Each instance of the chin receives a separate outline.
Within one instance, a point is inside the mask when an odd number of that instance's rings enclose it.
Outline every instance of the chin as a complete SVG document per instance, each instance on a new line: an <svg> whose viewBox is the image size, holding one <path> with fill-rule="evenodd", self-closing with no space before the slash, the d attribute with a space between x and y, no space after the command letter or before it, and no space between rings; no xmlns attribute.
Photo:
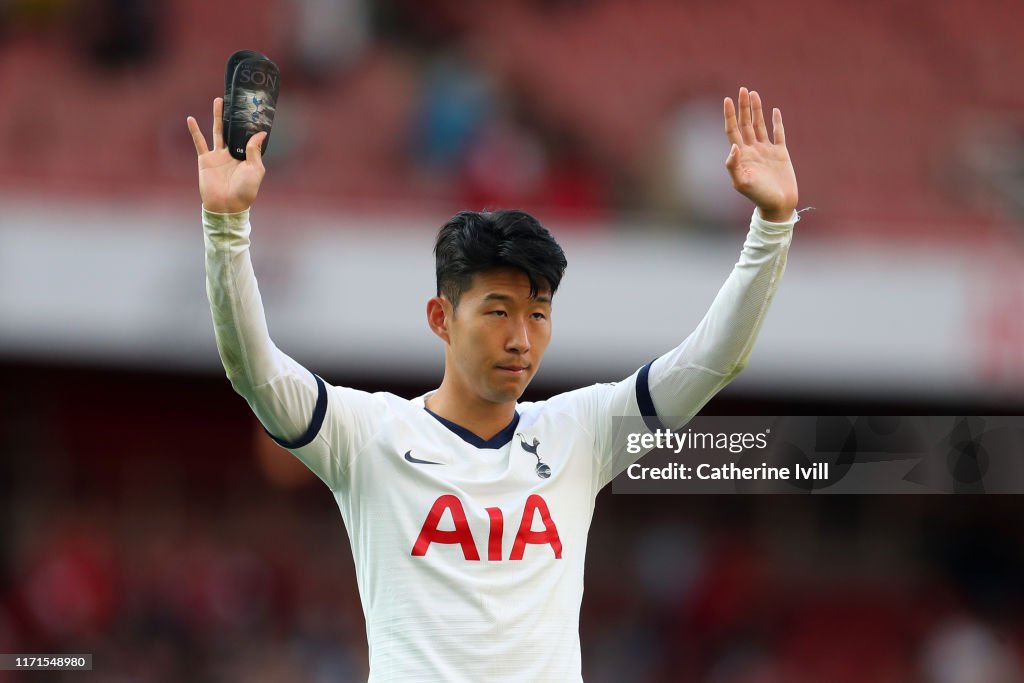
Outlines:
<svg viewBox="0 0 1024 683"><path fill-rule="evenodd" d="M491 402L500 404L518 401L524 390L514 391L493 392L489 398Z"/></svg>
<svg viewBox="0 0 1024 683"><path fill-rule="evenodd" d="M505 403L518 401L530 382L526 382L522 386L495 388L490 392L489 399L495 403Z"/></svg>

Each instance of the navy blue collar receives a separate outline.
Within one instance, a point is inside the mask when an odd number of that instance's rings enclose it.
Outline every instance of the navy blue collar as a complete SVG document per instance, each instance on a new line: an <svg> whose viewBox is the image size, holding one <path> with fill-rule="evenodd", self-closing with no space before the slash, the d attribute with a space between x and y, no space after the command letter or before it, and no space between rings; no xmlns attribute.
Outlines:
<svg viewBox="0 0 1024 683"><path fill-rule="evenodd" d="M440 416L424 406L424 410L436 419L449 430L469 444L478 448L496 449L501 448L510 442L513 437L520 418L519 411L515 411L513 419L506 427L489 439L483 439L469 430L455 423Z"/></svg>

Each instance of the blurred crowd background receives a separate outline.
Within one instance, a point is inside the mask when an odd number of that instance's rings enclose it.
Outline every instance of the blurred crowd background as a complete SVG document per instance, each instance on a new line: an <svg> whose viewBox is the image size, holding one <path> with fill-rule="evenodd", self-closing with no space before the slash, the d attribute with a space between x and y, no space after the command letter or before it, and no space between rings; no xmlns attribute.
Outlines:
<svg viewBox="0 0 1024 683"><path fill-rule="evenodd" d="M1014 84L1024 57L1017 36L1024 10L1013 0L906 0L868 5L838 0L729 1L609 0L263 0L208 3L197 0L5 0L0 21L4 105L0 119L0 179L30 190L42 184L69 192L141 195L193 193L192 146L181 122L186 111L208 123L211 98L219 93L225 56L238 47L258 47L280 64L284 87L270 151L275 195L297 201L361 204L441 202L455 207L515 205L538 211L593 216L639 211L663 215L678 225L708 228L745 216L746 207L722 181L721 100L744 85L760 90L768 107L779 106L792 133L803 195L830 212L829 231L876 230L880 221L898 223L901 230L975 235L1020 214L1024 93Z"/></svg>
<svg viewBox="0 0 1024 683"><path fill-rule="evenodd" d="M285 209L298 206L379 216L515 205L582 231L594 226L631 230L634 220L682 233L736 232L750 213L725 180L720 100L746 84L784 112L803 201L825 216L802 238L908 242L955 251L985 241L1011 254L1019 250L1024 207L1023 4L1014 0L779 1L729 0L230 0L3 0L0 4L0 183L3 196L74 210L83 204L156 202L196 220L195 160L183 118L191 113L208 127L211 98L221 92L223 63L234 49L261 49L280 65L284 81L261 202ZM221 374L150 363L122 365L84 356L21 352L6 342L0 355L0 653L93 653L92 673L0 673L0 683L29 681L318 683L365 680L367 647L347 536L327 490L266 438ZM1024 681L1024 505L1018 496L626 496L601 493L590 541L581 627L585 681L698 683L1010 683ZM719 414L929 414L956 408L978 414L1020 414L1023 380L1001 400L929 395L876 398L834 387L827 395L792 395L758 388L724 394L708 407ZM340 365L327 378L338 383L414 396L438 381L428 374L388 383L361 368ZM538 384L533 399L592 380Z"/></svg>

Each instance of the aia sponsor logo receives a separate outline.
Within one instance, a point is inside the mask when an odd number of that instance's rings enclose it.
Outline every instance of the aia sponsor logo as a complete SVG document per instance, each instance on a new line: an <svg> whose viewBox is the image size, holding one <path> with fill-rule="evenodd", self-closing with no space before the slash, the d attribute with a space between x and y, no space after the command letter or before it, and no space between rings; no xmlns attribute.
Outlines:
<svg viewBox="0 0 1024 683"><path fill-rule="evenodd" d="M477 543L470 528L462 502L456 495L447 494L438 497L428 513L411 553L415 557L425 556L433 543L460 545L465 559L469 561L480 561ZM562 546L556 525L551 516L546 502L542 496L533 493L526 500L518 530L509 555L508 560L522 560L527 545L548 545L557 560L562 558ZM504 517L501 508L491 507L486 509L489 519L489 531L486 545L488 561L501 561L503 557L502 541L504 528ZM454 530L442 530L438 528L445 511L449 512L454 524ZM538 515L543 528L539 531L533 531L535 519Z"/></svg>

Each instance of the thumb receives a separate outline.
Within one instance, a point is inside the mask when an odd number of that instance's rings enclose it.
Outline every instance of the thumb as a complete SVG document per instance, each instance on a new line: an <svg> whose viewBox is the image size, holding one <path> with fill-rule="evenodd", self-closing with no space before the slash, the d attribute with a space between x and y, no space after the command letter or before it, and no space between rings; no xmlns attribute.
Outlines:
<svg viewBox="0 0 1024 683"><path fill-rule="evenodd" d="M258 168L263 169L262 154L262 144L268 135L265 131L252 136L246 146L246 160L251 162Z"/></svg>
<svg viewBox="0 0 1024 683"><path fill-rule="evenodd" d="M736 144L732 144L731 148L726 160L725 164L727 168L732 169L738 164L740 156L740 150Z"/></svg>

